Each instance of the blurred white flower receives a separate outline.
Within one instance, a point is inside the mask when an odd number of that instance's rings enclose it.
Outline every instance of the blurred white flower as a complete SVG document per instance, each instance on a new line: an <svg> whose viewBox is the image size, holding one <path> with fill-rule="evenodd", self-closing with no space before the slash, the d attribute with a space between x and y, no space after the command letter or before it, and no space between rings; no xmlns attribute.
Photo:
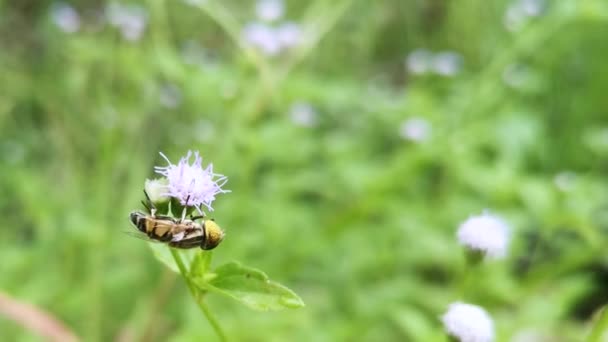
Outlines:
<svg viewBox="0 0 608 342"><path fill-rule="evenodd" d="M277 20L283 16L284 12L284 5L283 1L279 0L259 0L256 5L256 13L259 19L270 22Z"/></svg>
<svg viewBox="0 0 608 342"><path fill-rule="evenodd" d="M508 248L510 237L510 230L506 223L498 217L484 212L482 215L474 216L469 218L459 226L457 233L457 237L461 245L475 251L479 251L492 258L500 258L505 256Z"/></svg>
<svg viewBox="0 0 608 342"><path fill-rule="evenodd" d="M209 164L204 170L202 166L202 159L197 152L188 151L187 155L181 158L177 165L171 163L165 155L160 153L169 165L164 167L155 167L155 172L166 177L168 181L165 195L175 198L184 206L192 206L197 208L201 212L200 206L203 205L212 212L213 208L211 206L217 194L230 192L221 188L227 181L227 177L213 172L213 165ZM194 162L190 165L190 159L194 155Z"/></svg>
<svg viewBox="0 0 608 342"><path fill-rule="evenodd" d="M147 14L144 8L136 5L124 5L116 3L112 3L107 8L106 14L111 25L119 29L124 39L131 41L138 41L142 36L146 27L147 21Z"/></svg>
<svg viewBox="0 0 608 342"><path fill-rule="evenodd" d="M511 4L507 9L504 15L503 22L506 29L510 31L517 31L521 29L526 23L528 18L523 12L520 6L515 4Z"/></svg>
<svg viewBox="0 0 608 342"><path fill-rule="evenodd" d="M258 22L253 22L246 25L242 31L242 36L247 44L256 49L269 56L274 56L299 44L302 39L302 32L300 26L293 22L286 22L276 27L271 26L267 24Z"/></svg>
<svg viewBox="0 0 608 342"><path fill-rule="evenodd" d="M312 127L316 126L317 122L317 113L313 107L309 103L301 102L296 102L290 107L289 115L293 123L299 126L306 127Z"/></svg>
<svg viewBox="0 0 608 342"><path fill-rule="evenodd" d="M55 24L63 31L67 33L74 33L78 31L80 27L81 23L79 13L70 5L63 3L52 5L51 12L51 16Z"/></svg>
<svg viewBox="0 0 608 342"><path fill-rule="evenodd" d="M513 63L508 65L504 70L502 76L503 80L505 84L512 88L516 89L521 88L525 85L529 78L529 68L522 64Z"/></svg>
<svg viewBox="0 0 608 342"><path fill-rule="evenodd" d="M572 190L576 183L577 178L577 174L575 172L567 171L563 171L554 176L554 183L557 188L562 191L565 192Z"/></svg>
<svg viewBox="0 0 608 342"><path fill-rule="evenodd" d="M182 0L188 5L189 5L197 7L204 5L206 2L206 0Z"/></svg>
<svg viewBox="0 0 608 342"><path fill-rule="evenodd" d="M209 142L214 138L215 134L215 128L212 121L203 119L199 119L195 124L193 128L194 130L194 136L196 140L202 143Z"/></svg>
<svg viewBox="0 0 608 342"><path fill-rule="evenodd" d="M449 305L447 312L441 317L444 327L448 334L458 339L462 342L490 342L494 340L494 327L493 320L483 308L476 305L459 302L456 302Z"/></svg>
<svg viewBox="0 0 608 342"><path fill-rule="evenodd" d="M522 9L523 13L524 13L528 16L532 17L539 16L543 11L545 7L544 0L520 0L519 5Z"/></svg>
<svg viewBox="0 0 608 342"><path fill-rule="evenodd" d="M515 0L507 7L503 21L506 28L510 31L518 31L533 17L541 15L545 7L544 0Z"/></svg>
<svg viewBox="0 0 608 342"><path fill-rule="evenodd" d="M277 38L280 44L282 49L288 49L298 45L302 39L302 33L301 29L299 25L293 22L286 22L279 26L276 30Z"/></svg>
<svg viewBox="0 0 608 342"><path fill-rule="evenodd" d="M429 122L425 119L420 117L414 117L408 119L401 124L399 129L399 133L402 138L408 140L416 142L421 142L427 140L430 136L431 130L431 126Z"/></svg>
<svg viewBox="0 0 608 342"><path fill-rule="evenodd" d="M453 52L448 51L438 53L433 57L432 62L432 68L434 72L442 76L450 77L455 75L462 69L463 60L460 54Z"/></svg>
<svg viewBox="0 0 608 342"><path fill-rule="evenodd" d="M172 84L163 84L160 89L159 100L162 106L166 108L173 109L178 107L181 103L182 99L182 95L180 89L176 85Z"/></svg>
<svg viewBox="0 0 608 342"><path fill-rule="evenodd" d="M407 56L406 62L406 66L409 72L416 74L423 74L429 72L432 66L433 58L433 54L429 51L425 49L416 49Z"/></svg>
<svg viewBox="0 0 608 342"><path fill-rule="evenodd" d="M281 49L281 44L275 31L274 28L262 23L249 23L244 29L242 34L245 41L251 46L270 56L274 56L280 53Z"/></svg>

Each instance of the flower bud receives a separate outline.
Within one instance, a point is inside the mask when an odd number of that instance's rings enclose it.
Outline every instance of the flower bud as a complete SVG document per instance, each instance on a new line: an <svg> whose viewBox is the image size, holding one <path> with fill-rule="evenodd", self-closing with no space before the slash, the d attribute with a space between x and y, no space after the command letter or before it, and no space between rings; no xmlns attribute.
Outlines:
<svg viewBox="0 0 608 342"><path fill-rule="evenodd" d="M168 202L169 198L167 192L168 180L165 178L158 179L146 179L144 188L149 197L150 201L155 205L163 203Z"/></svg>

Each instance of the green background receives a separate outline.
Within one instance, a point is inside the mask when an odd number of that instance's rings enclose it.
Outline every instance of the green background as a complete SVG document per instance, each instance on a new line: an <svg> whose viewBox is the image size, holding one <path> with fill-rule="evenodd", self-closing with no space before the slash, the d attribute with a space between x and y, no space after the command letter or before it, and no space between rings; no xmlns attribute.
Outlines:
<svg viewBox="0 0 608 342"><path fill-rule="evenodd" d="M204 161L229 178L230 193L218 196L211 215L226 230L226 240L214 251L214 264L235 260L260 269L301 296L306 308L258 314L225 298L209 296L209 303L230 339L241 341L445 341L439 317L452 301L462 300L483 306L494 318L499 342L531 335L535 341L581 341L593 325L593 315L608 299L608 255L605 248L608 230L607 162L608 158L608 6L605 1L577 0L544 1L539 16L522 17L517 27L505 27L505 14L515 2L473 0L451 1L403 1L323 0L286 2L286 18L300 23L306 36L300 46L279 56L267 57L245 44L240 30L255 17L254 1L207 1L200 9L181 1L151 0L138 3L147 15L142 39L130 41L102 20L104 1L71 1L82 22L77 33L64 32L54 23L52 1L0 1L0 200L0 292L48 311L86 341L131 340L215 340L215 335L180 280L154 258L147 244L122 233L131 230L128 213L139 208L145 178L153 177L153 165L166 165L157 152L162 151L175 162L190 149L201 151ZM485 262L462 292L465 257L454 235L460 222L486 209L504 218L513 229L512 245L507 259ZM422 47L434 53L451 49L462 56L462 68L454 77L409 72L405 65L408 54ZM413 142L400 136L400 124L411 117L424 118L432 128L428 139ZM34 341L36 335L0 315L0 340ZM317 121L311 128L296 124L289 115L294 103L307 103L314 108Z"/></svg>

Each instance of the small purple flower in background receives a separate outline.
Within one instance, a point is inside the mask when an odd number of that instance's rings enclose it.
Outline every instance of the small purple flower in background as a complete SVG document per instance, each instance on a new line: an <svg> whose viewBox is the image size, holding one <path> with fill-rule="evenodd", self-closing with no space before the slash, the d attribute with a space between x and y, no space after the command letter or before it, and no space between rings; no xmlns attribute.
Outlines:
<svg viewBox="0 0 608 342"><path fill-rule="evenodd" d="M515 89L519 89L526 85L529 81L530 77L530 68L522 64L513 63L506 66L503 72L502 76L503 82L508 86Z"/></svg>
<svg viewBox="0 0 608 342"><path fill-rule="evenodd" d="M261 20L271 22L279 19L283 16L284 12L284 6L283 1L279 0L259 0L256 5L256 14Z"/></svg>
<svg viewBox="0 0 608 342"><path fill-rule="evenodd" d="M182 100L182 94L180 88L174 84L166 83L161 86L160 89L159 98L160 104L166 108L171 109L177 108L181 104Z"/></svg>
<svg viewBox="0 0 608 342"><path fill-rule="evenodd" d="M317 125L317 113L313 106L308 103L304 102L295 102L291 107L289 113L290 118L294 124L304 127L313 127Z"/></svg>
<svg viewBox="0 0 608 342"><path fill-rule="evenodd" d="M242 31L243 38L249 45L257 49L268 56L274 56L280 53L282 48L274 28L262 23L255 23L255 22L247 25Z"/></svg>
<svg viewBox="0 0 608 342"><path fill-rule="evenodd" d="M217 194L230 192L221 188L227 181L227 177L213 172L213 165L209 164L206 168L202 168L202 159L197 152L188 151L187 155L181 158L178 164L172 164L164 154L160 153L169 165L164 167L155 167L156 172L166 177L168 182L165 195L171 197L176 198L183 205L197 208L202 214L201 205L205 206L208 210L213 211L211 205ZM194 162L190 165L190 159L194 155Z"/></svg>
<svg viewBox="0 0 608 342"><path fill-rule="evenodd" d="M554 183L557 188L563 192L567 192L573 190L576 185L577 179L577 173L570 171L562 171L555 175L554 179Z"/></svg>
<svg viewBox="0 0 608 342"><path fill-rule="evenodd" d="M461 70L463 62L462 56L458 53L449 51L445 51L436 54L433 59L432 68L435 73L439 75L447 77L454 76Z"/></svg>
<svg viewBox="0 0 608 342"><path fill-rule="evenodd" d="M462 70L463 61L463 57L455 51L447 51L439 52L435 54L428 50L420 48L413 51L408 55L405 61L405 65L410 74L421 75L433 72L438 75L446 77L454 76Z"/></svg>
<svg viewBox="0 0 608 342"><path fill-rule="evenodd" d="M52 5L51 16L54 22L63 32L70 33L74 33L78 31L80 27L81 23L79 14L74 8L69 5L63 3Z"/></svg>
<svg viewBox="0 0 608 342"><path fill-rule="evenodd" d="M202 143L208 142L212 140L216 135L216 131L213 122L203 119L199 119L191 128L195 139Z"/></svg>
<svg viewBox="0 0 608 342"><path fill-rule="evenodd" d="M207 0L183 0L184 3L191 6L198 7L205 5L206 1Z"/></svg>
<svg viewBox="0 0 608 342"><path fill-rule="evenodd" d="M241 31L241 37L246 44L267 56L273 57L283 53L295 47L301 43L303 35L303 31L299 25L292 21L284 20L280 20L284 14L284 4L283 0L259 0L256 4L256 12L257 18L245 25Z"/></svg>
<svg viewBox="0 0 608 342"><path fill-rule="evenodd" d="M108 6L106 10L106 14L108 18L109 23L120 30L123 38L129 41L138 41L143 36L147 23L147 12L143 7L135 5L125 5L113 3Z"/></svg>
<svg viewBox="0 0 608 342"><path fill-rule="evenodd" d="M297 23L291 22L286 22L277 27L276 32L277 38L280 44L283 49L288 49L299 45L302 39L302 31L300 27Z"/></svg>
<svg viewBox="0 0 608 342"><path fill-rule="evenodd" d="M414 117L408 119L402 123L399 129L399 133L402 138L408 140L415 142L422 142L426 140L430 137L431 131L431 126L429 122L425 119L420 117Z"/></svg>
<svg viewBox="0 0 608 342"><path fill-rule="evenodd" d="M478 251L492 258L501 258L506 255L509 243L510 236L510 230L507 224L501 218L485 212L481 215L473 216L469 218L460 225L457 232L457 237L461 245L474 251Z"/></svg>
<svg viewBox="0 0 608 342"><path fill-rule="evenodd" d="M409 72L416 74L424 74L430 71L431 67L432 67L433 55L431 52L425 49L416 49L408 55L406 59L405 64Z"/></svg>
<svg viewBox="0 0 608 342"><path fill-rule="evenodd" d="M529 16L533 17L541 15L545 8L545 5L544 0L520 0L520 5L524 13Z"/></svg>
<svg viewBox="0 0 608 342"><path fill-rule="evenodd" d="M544 0L514 0L508 7L505 12L503 22L508 31L517 31L523 28L531 18L536 17L542 14L545 8Z"/></svg>
<svg viewBox="0 0 608 342"><path fill-rule="evenodd" d="M462 342L490 342L494 340L494 327L493 320L483 308L475 305L460 302L456 302L449 305L447 312L441 317L444 327L448 334L456 338Z"/></svg>

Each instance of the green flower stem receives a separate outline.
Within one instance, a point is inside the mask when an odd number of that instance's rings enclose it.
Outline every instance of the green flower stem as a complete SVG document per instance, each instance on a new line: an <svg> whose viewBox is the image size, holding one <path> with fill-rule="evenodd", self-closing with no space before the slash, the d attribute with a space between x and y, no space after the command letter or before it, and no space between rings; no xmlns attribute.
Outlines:
<svg viewBox="0 0 608 342"><path fill-rule="evenodd" d="M463 300L466 299L471 291L471 285L473 281L478 269L483 261L484 256L481 252L465 249L465 257L466 261L461 276L458 290L460 295Z"/></svg>
<svg viewBox="0 0 608 342"><path fill-rule="evenodd" d="M204 301L201 295L197 291L193 284L188 277L188 272L178 251L172 248L169 248L172 255L192 295L203 313L218 336L221 341L227 341L227 337L223 332L220 326L218 321L212 313Z"/></svg>
<svg viewBox="0 0 608 342"><path fill-rule="evenodd" d="M596 322L586 340L586 341L591 342L600 342L608 329L608 306L604 306L600 311L596 320Z"/></svg>

